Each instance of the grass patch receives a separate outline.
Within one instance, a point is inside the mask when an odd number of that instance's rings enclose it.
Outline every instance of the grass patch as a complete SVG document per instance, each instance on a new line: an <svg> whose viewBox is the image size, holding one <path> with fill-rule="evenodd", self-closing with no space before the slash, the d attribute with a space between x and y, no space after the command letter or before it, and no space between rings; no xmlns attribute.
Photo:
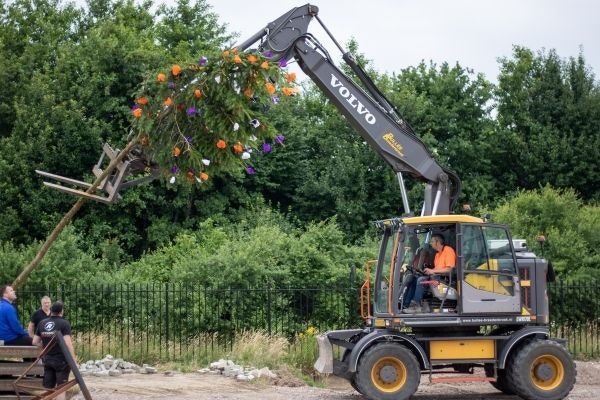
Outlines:
<svg viewBox="0 0 600 400"><path fill-rule="evenodd" d="M76 334L74 345L80 361L103 359L107 354L140 365L146 363L154 366L163 371L193 372L221 358L233 360L237 364L259 368L267 367L286 376L285 381L300 380L309 385L320 385L312 365L318 356L318 350L315 338L316 332L315 328L310 328L291 339L276 335L270 335L264 331L250 330L241 332L232 337L215 334L202 334L186 340L168 341L145 334L129 334L115 335L115 331L108 333L89 332Z"/></svg>

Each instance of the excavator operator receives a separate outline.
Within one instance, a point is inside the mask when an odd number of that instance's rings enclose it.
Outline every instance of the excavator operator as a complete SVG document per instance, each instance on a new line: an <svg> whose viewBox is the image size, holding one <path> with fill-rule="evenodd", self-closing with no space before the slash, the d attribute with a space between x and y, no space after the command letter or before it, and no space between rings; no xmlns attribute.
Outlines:
<svg viewBox="0 0 600 400"><path fill-rule="evenodd" d="M456 266L457 257L453 248L445 244L445 240L443 235L436 233L431 236L430 245L436 252L434 259L434 268L425 268L423 271L424 275L419 277L413 281L411 286L407 292L406 304L410 305L402 311L405 313L414 313L429 312L429 307L422 304L425 288L424 282L430 279L434 275L450 274Z"/></svg>

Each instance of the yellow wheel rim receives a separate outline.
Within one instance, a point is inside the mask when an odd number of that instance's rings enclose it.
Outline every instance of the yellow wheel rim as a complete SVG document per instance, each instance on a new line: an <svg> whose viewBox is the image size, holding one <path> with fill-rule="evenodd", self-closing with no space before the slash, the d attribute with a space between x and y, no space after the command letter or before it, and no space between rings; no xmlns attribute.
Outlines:
<svg viewBox="0 0 600 400"><path fill-rule="evenodd" d="M382 392L391 393L398 391L405 385L407 378L407 369L403 362L396 358L392 357L385 357L378 360L373 366L371 370L371 379L376 389Z"/></svg>
<svg viewBox="0 0 600 400"><path fill-rule="evenodd" d="M531 366L530 373L531 380L538 389L545 390L552 390L558 387L563 381L565 372L564 367L560 359L552 355L544 355L536 358Z"/></svg>

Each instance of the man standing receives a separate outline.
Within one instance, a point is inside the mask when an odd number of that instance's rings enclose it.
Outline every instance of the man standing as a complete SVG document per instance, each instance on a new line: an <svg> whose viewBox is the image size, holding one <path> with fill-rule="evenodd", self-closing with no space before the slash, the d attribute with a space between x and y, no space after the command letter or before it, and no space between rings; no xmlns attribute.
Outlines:
<svg viewBox="0 0 600 400"><path fill-rule="evenodd" d="M32 339L19 321L16 309L12 304L17 298L16 293L12 286L8 285L0 285L0 291L2 298L0 301L0 340L4 340L4 345L21 346L32 345Z"/></svg>
<svg viewBox="0 0 600 400"><path fill-rule="evenodd" d="M51 315L39 323L32 343L37 346L43 345L45 348L54 337L57 332L61 332L65 343L74 361L76 360L75 354L71 338L71 327L69 322L63 318L64 307L62 302L57 301L50 308ZM44 373L43 384L45 388L52 389L67 382L71 369L64 354L58 342L55 342L52 348L46 354L44 358ZM64 399L66 394L62 393L57 399Z"/></svg>
<svg viewBox="0 0 600 400"><path fill-rule="evenodd" d="M33 337L35 334L37 326L42 320L48 318L50 315L51 300L49 296L43 296L41 299L41 308L35 311L31 316L29 324L27 329L30 337L34 338Z"/></svg>
<svg viewBox="0 0 600 400"><path fill-rule="evenodd" d="M414 295L409 307L404 309L403 312L408 313L413 313L428 312L428 306L426 310L421 303L424 295L425 287L421 282L429 280L432 275L450 274L456 266L456 254L453 248L445 244L444 237L440 234L433 234L430 241L430 245L436 252L434 260L434 269L425 268L423 272L425 275L420 277L415 281L411 291Z"/></svg>

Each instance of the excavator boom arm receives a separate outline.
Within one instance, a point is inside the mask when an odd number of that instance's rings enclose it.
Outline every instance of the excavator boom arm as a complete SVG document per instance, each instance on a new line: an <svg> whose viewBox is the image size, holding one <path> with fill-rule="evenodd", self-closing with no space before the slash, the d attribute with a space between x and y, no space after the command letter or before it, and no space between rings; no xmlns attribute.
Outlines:
<svg viewBox="0 0 600 400"><path fill-rule="evenodd" d="M357 74L369 92L364 90L341 71L333 62L326 51L308 31L308 25L318 14L318 7L308 4L291 10L268 25L248 40L236 47L243 52L259 42L259 50L270 52L274 59L296 59L300 67L322 91L364 139L395 172L407 173L419 180L427 182L424 215L449 213L458 195L460 180L454 173L440 166L424 144L415 134L407 123L401 119L384 96L369 79L365 81L366 73L360 69ZM349 54L344 54L344 59L355 72L357 67Z"/></svg>

